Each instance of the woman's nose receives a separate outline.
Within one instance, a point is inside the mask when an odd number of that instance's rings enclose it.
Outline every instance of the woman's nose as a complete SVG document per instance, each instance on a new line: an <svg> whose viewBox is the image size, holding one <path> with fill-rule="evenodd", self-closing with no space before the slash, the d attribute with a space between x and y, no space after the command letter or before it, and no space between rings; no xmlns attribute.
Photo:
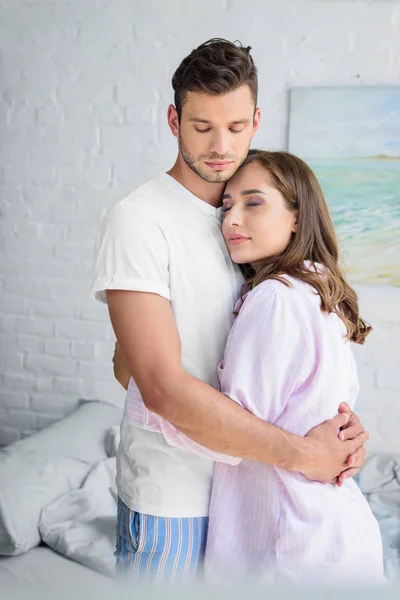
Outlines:
<svg viewBox="0 0 400 600"><path fill-rule="evenodd" d="M242 218L238 209L231 208L230 210L225 213L225 219L224 219L227 225L231 227L238 226L242 223Z"/></svg>

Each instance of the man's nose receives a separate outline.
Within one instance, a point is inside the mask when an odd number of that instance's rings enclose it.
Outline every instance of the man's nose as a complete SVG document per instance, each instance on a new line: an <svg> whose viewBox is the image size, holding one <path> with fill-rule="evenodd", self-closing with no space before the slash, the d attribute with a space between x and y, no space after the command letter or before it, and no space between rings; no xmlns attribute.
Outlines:
<svg viewBox="0 0 400 600"><path fill-rule="evenodd" d="M217 131L214 135L212 141L212 145L210 149L212 153L213 152L221 156L225 155L229 151L228 140L228 136L225 132L221 131Z"/></svg>

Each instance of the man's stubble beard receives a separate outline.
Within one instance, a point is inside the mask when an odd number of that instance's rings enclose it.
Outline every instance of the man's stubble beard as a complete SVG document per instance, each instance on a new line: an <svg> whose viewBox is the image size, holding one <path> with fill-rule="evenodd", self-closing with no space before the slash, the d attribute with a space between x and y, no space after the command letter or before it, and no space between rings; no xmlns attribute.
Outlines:
<svg viewBox="0 0 400 600"><path fill-rule="evenodd" d="M179 138L179 150L185 163L195 174L205 181L211 183L225 183L231 178L241 165L247 156L248 150L235 167L233 171L226 172L222 171L223 172L208 173L195 165L195 160L185 145L180 135ZM208 159L213 160L232 160L232 158L220 157L213 156Z"/></svg>

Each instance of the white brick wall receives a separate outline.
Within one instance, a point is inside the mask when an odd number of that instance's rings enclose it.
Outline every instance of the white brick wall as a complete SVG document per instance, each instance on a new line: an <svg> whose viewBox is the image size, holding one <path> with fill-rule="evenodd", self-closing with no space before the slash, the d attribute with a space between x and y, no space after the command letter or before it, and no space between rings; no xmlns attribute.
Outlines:
<svg viewBox="0 0 400 600"><path fill-rule="evenodd" d="M293 85L331 85L400 84L400 2L396 0L247 0L158 1L111 0L0 0L1 111L0 236L2 260L0 268L0 375L0 444L7 443L42 427L71 409L79 397L95 397L122 404L124 398L111 376L113 337L105 308L87 300L94 235L102 215L116 200L159 170L171 166L177 148L166 124L166 107L172 99L170 78L179 61L195 46L214 35L250 43L260 74L260 105L263 110L262 126L255 143L264 148L285 148L288 88ZM364 314L376 328L365 348L356 348L362 383L359 411L374 435L369 447L399 448L397 425L400 417L399 386L400 289L362 287L359 293Z"/></svg>

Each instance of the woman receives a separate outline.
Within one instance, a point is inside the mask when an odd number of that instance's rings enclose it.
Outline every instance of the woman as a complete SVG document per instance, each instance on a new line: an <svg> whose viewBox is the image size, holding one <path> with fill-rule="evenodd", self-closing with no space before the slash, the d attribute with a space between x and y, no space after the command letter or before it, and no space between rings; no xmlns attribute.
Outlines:
<svg viewBox="0 0 400 600"><path fill-rule="evenodd" d="M358 391L357 373L349 341L363 344L371 329L359 315L356 293L346 282L338 264L338 248L327 206L316 177L305 163L296 157L282 152L265 152L254 150L227 185L223 199L223 234L232 260L242 266L245 282L236 310L238 314L228 338L224 358L219 367L221 391L257 416L298 435L305 435L310 429L334 414L338 397L353 407ZM354 480L346 480L342 488L309 481L299 474L276 467L243 460L238 466L217 463L214 476L205 567L207 575L229 576L254 575L269 581L337 582L345 580L384 582L380 528Z"/></svg>
<svg viewBox="0 0 400 600"><path fill-rule="evenodd" d="M223 360L218 367L221 391L257 416L298 435L303 435L336 413L338 397L353 407L358 390L356 369L349 342L363 343L371 329L359 315L356 294L346 282L338 264L337 242L325 200L315 176L304 162L288 153L253 150L227 185L223 199L223 234L232 260L241 265L245 280L241 298L235 308L237 316L229 335ZM170 444L211 457L216 461L211 502L205 566L206 577L212 579L251 576L264 581L314 582L319 581L384 582L381 540L378 525L357 485L348 478L341 487L309 481L301 475L281 468L225 456L202 447L153 414L153 427L162 433Z"/></svg>

